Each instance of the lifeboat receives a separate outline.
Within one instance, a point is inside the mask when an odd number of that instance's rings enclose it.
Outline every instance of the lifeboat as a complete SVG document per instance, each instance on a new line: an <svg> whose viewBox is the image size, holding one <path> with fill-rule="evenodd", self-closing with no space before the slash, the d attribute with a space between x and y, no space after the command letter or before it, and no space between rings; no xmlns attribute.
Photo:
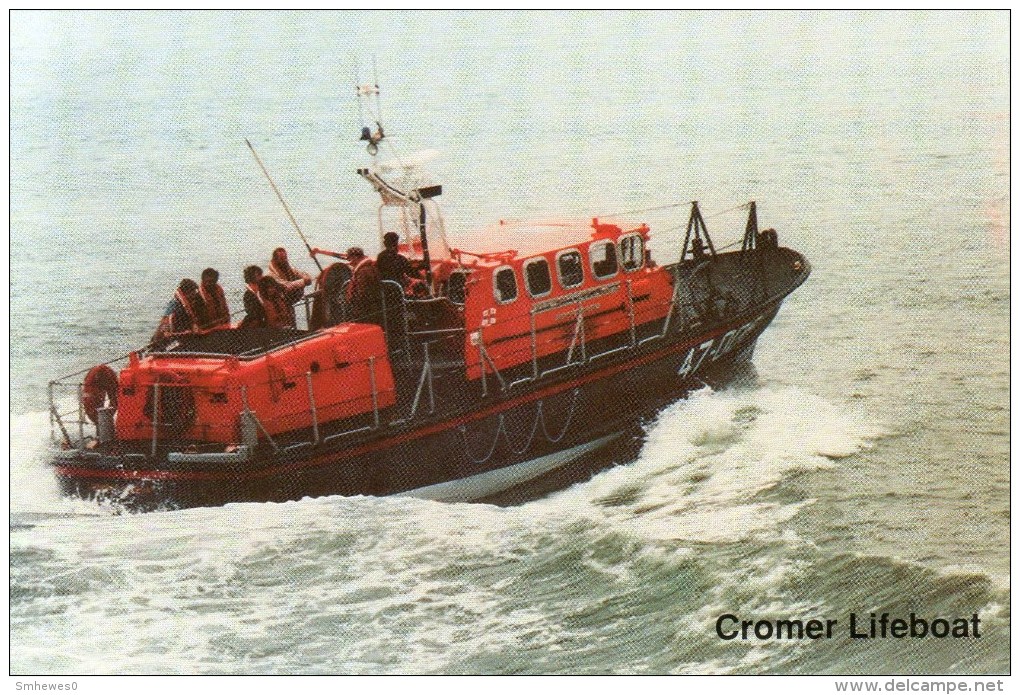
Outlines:
<svg viewBox="0 0 1020 695"><path fill-rule="evenodd" d="M328 259L314 288L295 308L305 320L303 329L228 326L176 338L50 382L50 415L54 440L53 469L65 493L82 497L113 496L128 507L142 509L219 505L231 502L283 501L326 495L408 495L450 501L483 500L594 460L592 454L638 430L641 421L705 383L724 382L751 359L757 339L774 318L785 298L807 279L811 266L801 254L780 245L775 230L758 230L756 203L748 203L744 235L728 249L716 249L697 203L692 203L678 263L656 262L654 232L646 223L593 219L571 224L501 223L486 231L489 239L527 240L534 247L472 252L449 246L438 202L442 186L391 177L383 165L357 170L380 196L379 233L396 232L415 276L371 285L371 312L351 304L352 269L342 253L311 249L317 259Z"/></svg>

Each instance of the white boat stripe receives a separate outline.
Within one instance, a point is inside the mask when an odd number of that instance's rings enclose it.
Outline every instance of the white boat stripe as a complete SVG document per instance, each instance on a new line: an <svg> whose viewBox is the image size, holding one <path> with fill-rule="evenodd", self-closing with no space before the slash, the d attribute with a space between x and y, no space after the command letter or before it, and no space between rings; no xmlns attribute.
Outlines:
<svg viewBox="0 0 1020 695"><path fill-rule="evenodd" d="M396 497L409 497L448 502L466 502L483 498L514 487L555 469L605 445L618 437L623 433L615 433L568 449L510 466L443 483L431 485L397 494Z"/></svg>

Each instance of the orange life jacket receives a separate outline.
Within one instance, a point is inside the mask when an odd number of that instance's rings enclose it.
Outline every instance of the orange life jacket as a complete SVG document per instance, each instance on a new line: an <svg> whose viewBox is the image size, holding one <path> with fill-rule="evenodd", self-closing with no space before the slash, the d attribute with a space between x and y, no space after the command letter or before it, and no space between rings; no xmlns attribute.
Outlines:
<svg viewBox="0 0 1020 695"><path fill-rule="evenodd" d="M224 292L220 284L215 284L211 293L209 292L204 285L200 285L199 290L201 297L205 303L207 316L207 323L206 327L210 327L224 325L228 325L230 321L230 314Z"/></svg>
<svg viewBox="0 0 1020 695"><path fill-rule="evenodd" d="M261 298L266 314L267 325L271 327L292 328L296 328L296 316L293 307L285 298L281 296L274 299Z"/></svg>
<svg viewBox="0 0 1020 695"><path fill-rule="evenodd" d="M184 309L190 320L192 325L192 329L199 327L200 321L194 308L190 302L181 290L177 289L175 292L175 297Z"/></svg>

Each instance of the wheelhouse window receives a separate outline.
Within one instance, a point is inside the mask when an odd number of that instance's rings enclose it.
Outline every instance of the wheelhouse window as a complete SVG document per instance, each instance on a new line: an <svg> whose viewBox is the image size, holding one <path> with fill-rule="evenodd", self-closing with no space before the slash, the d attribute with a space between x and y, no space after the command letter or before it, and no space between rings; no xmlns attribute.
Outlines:
<svg viewBox="0 0 1020 695"><path fill-rule="evenodd" d="M524 263L524 272L529 294L533 297L545 296L551 292L551 278L548 263L545 258L532 258Z"/></svg>
<svg viewBox="0 0 1020 695"><path fill-rule="evenodd" d="M620 258L623 266L626 271L633 271L642 267L644 263L644 239L639 233L622 237L619 242Z"/></svg>
<svg viewBox="0 0 1020 695"><path fill-rule="evenodd" d="M497 303L502 304L507 304L514 301L518 295L518 289L516 276L512 268L507 265L498 269L494 275L494 292Z"/></svg>
<svg viewBox="0 0 1020 695"><path fill-rule="evenodd" d="M614 244L610 241L593 242L589 247L589 255L593 274L598 280L606 279L617 274L618 270L618 265L616 251Z"/></svg>
<svg viewBox="0 0 1020 695"><path fill-rule="evenodd" d="M557 267L560 285L565 289L569 289L577 286L583 283L584 279L584 274L582 258L580 252L575 249L572 249L560 252L557 256Z"/></svg>

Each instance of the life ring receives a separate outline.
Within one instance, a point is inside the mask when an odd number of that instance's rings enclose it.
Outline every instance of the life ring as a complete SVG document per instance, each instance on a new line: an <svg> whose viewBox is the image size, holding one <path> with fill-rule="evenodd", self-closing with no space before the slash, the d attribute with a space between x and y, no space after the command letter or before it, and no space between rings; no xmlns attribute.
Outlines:
<svg viewBox="0 0 1020 695"><path fill-rule="evenodd" d="M118 378L113 369L106 365L97 365L90 369L83 382L81 401L84 412L90 421L95 424L98 420L98 409L105 406L116 409L118 404Z"/></svg>

